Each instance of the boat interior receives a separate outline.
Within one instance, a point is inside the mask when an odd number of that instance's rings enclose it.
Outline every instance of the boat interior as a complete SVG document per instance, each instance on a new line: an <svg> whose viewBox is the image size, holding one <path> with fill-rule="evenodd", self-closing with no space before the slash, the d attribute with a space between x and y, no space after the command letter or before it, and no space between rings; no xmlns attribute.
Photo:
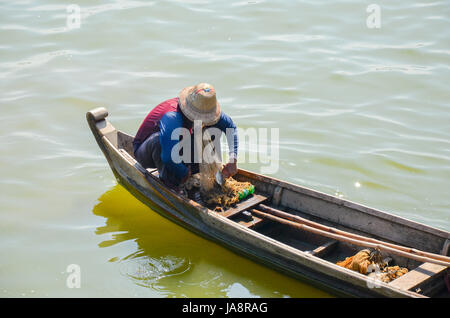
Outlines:
<svg viewBox="0 0 450 318"><path fill-rule="evenodd" d="M279 211L335 229L383 241L406 246L409 241L413 242L416 235L414 231L409 233L405 229L404 238L398 239L389 235L390 228L383 228L384 222L369 230L367 225L378 221L377 217L360 211L355 212L341 206L335 202L326 202L317 198L310 198L308 193L295 193L296 190L277 180L240 170L234 178L239 181L249 181L255 186L255 193L249 196L234 206L224 210L216 209L216 213L230 219L244 227L251 229L301 251L306 252L334 264L356 254L364 248L344 241L334 239L296 227L291 226L263 216L272 210ZM447 267L426 262L422 262L409 258L382 252L383 258L389 261L389 265L397 265L408 269L408 273L390 282L392 286L428 297L450 297L448 286L445 281L448 277ZM118 131L116 140L118 149L124 156L133 157L132 144L133 137ZM448 255L448 238L441 250L434 249L430 252ZM336 213L357 213L356 217L344 218L335 218ZM158 177L157 169L146 169L153 177ZM197 203L202 204L201 200L192 197ZM427 247L412 245L417 249ZM399 224L398 230L403 230ZM207 207L213 211L214 207Z"/></svg>

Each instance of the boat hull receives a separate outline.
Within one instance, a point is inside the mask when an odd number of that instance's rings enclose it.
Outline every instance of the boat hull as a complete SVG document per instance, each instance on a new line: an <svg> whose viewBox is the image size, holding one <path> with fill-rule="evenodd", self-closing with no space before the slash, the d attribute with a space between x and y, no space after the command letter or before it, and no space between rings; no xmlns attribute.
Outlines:
<svg viewBox="0 0 450 318"><path fill-rule="evenodd" d="M138 164L130 154L130 144L121 144L120 133L104 118L108 115L98 111L92 111L87 114L88 123L118 182L140 201L162 216L183 227L205 238L220 244L244 256L277 270L339 296L370 297L424 297L413 292L392 287L384 283L371 285L366 276L346 269L277 241L253 230L242 226L206 208L191 200L180 196L174 191L168 188L154 175ZM253 173L243 170L238 171L245 176Z"/></svg>

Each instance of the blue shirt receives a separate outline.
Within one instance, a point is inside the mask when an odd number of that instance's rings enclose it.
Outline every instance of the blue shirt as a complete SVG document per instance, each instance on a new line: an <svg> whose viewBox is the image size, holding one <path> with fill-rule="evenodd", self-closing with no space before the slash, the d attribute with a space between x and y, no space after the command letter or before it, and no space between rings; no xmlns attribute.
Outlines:
<svg viewBox="0 0 450 318"><path fill-rule="evenodd" d="M175 129L183 127L183 117L180 111L171 111L164 114L160 121L160 134L161 156L162 161L167 165L170 170L174 171L177 178L181 179L185 177L188 171L187 166L181 162L177 163L172 160L172 148L180 141L176 139L172 140L172 133ZM226 134L229 150L230 157L237 158L238 148L238 137L237 128L231 118L222 111L219 120L215 125L208 126L208 128L213 127L217 128L224 133L227 133L227 128L230 129L230 133Z"/></svg>

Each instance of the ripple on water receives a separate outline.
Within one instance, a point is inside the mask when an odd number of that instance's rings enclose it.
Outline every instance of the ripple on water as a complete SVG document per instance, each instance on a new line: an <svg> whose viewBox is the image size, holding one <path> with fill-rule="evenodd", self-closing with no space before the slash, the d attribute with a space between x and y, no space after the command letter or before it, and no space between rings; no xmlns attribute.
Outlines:
<svg viewBox="0 0 450 318"><path fill-rule="evenodd" d="M181 276L186 273L189 272L192 266L191 262L187 259L185 259L175 256L168 255L163 257L157 258L146 257L130 258L119 261L119 270L121 274L132 280L138 285L145 287L159 290L158 283L161 280L168 278L172 278L175 276Z"/></svg>

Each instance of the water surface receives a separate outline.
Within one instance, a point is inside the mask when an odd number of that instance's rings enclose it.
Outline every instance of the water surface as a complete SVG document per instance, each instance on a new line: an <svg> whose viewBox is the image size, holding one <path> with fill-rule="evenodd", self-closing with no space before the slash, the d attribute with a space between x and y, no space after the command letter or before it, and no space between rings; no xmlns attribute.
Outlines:
<svg viewBox="0 0 450 318"><path fill-rule="evenodd" d="M20 296L263 297L322 297L328 294L257 264L197 236L167 221L140 203L117 184L90 132L84 118L86 111L98 106L108 107L111 122L118 128L133 135L150 108L162 101L175 96L184 87L203 81L215 84L223 110L234 119L239 128L279 128L279 168L276 177L446 230L450 230L450 96L449 91L450 33L448 1L381 1L381 29L369 29L366 25L368 1L76 1L82 13L80 29L67 29L67 2L46 0L0 1L0 104L2 123L0 127L0 296ZM82 276L81 289L69 289L66 285L68 264L80 264ZM259 173L261 163L247 164L240 166ZM244 146L240 151L244 155L253 149Z"/></svg>

